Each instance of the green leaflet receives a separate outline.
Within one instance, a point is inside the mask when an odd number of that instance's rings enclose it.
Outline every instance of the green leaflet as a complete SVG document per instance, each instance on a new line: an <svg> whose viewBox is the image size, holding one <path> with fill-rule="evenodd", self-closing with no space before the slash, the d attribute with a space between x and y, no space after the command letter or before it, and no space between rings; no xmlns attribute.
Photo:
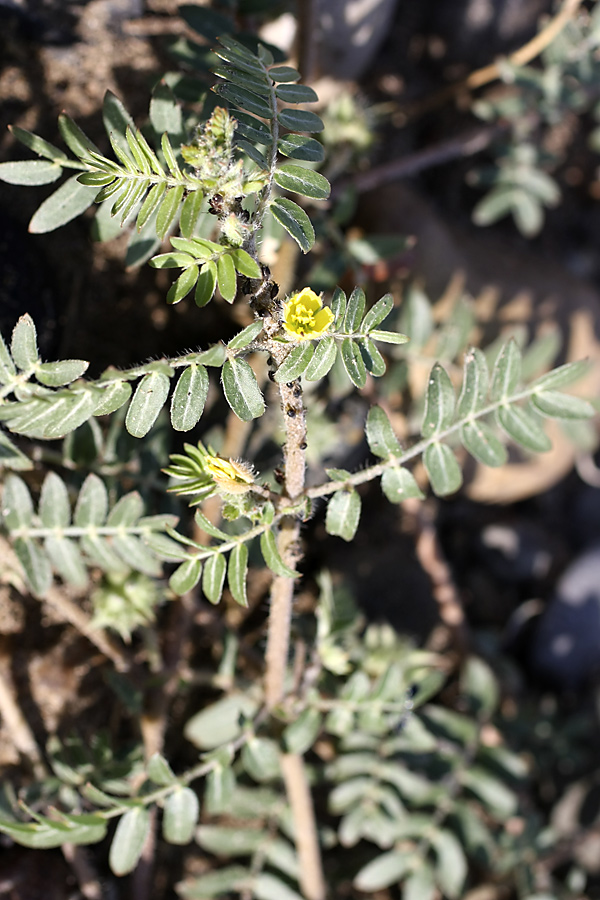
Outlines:
<svg viewBox="0 0 600 900"><path fill-rule="evenodd" d="M248 603L246 587L248 566L248 546L244 543L239 543L231 552L229 557L227 573L228 583L229 589L235 601L243 607L247 607Z"/></svg>
<svg viewBox="0 0 600 900"><path fill-rule="evenodd" d="M310 111L291 109L284 109L278 115L279 122L286 128L292 131L314 133L322 131L325 125L320 117Z"/></svg>
<svg viewBox="0 0 600 900"><path fill-rule="evenodd" d="M171 420L173 427L176 431L189 431L197 424L203 412L208 392L209 380L207 369L203 366L193 364L183 370L179 378L171 399Z"/></svg>
<svg viewBox="0 0 600 900"><path fill-rule="evenodd" d="M137 865L143 849L150 826L150 813L146 808L139 806L127 811L119 820L111 845L109 853L109 864L112 872L116 875L121 876L133 871Z"/></svg>
<svg viewBox="0 0 600 900"><path fill-rule="evenodd" d="M24 129L9 124L8 128L15 138L37 154L50 160L54 160L58 161L67 159L66 154L61 150L40 137Z"/></svg>
<svg viewBox="0 0 600 900"><path fill-rule="evenodd" d="M186 593L194 588L200 580L202 572L202 561L195 559L188 559L179 566L171 576L169 580L169 586L174 593L181 595Z"/></svg>
<svg viewBox="0 0 600 900"><path fill-rule="evenodd" d="M352 541L359 524L361 509L361 501L358 493L355 489L346 490L342 489L334 493L328 504L326 516L326 529L328 533L342 538L347 541Z"/></svg>
<svg viewBox="0 0 600 900"><path fill-rule="evenodd" d="M286 135L278 140L278 149L281 154L294 159L312 162L321 162L324 158L324 149L322 144L316 140L305 135L300 135L291 133Z"/></svg>
<svg viewBox="0 0 600 900"><path fill-rule="evenodd" d="M307 381L315 381L319 380L327 374L334 364L337 357L338 348L335 340L333 336L327 336L319 340L309 363L304 372L304 376Z"/></svg>
<svg viewBox="0 0 600 900"><path fill-rule="evenodd" d="M175 304L179 302L190 293L195 286L199 276L199 270L197 265L191 265L183 270L182 274L178 277L169 290L167 294L166 300L168 304Z"/></svg>
<svg viewBox="0 0 600 900"><path fill-rule="evenodd" d="M368 332L376 328L390 313L393 308L394 304L393 296L390 294L386 294L374 304L372 308L366 313L361 326L361 330Z"/></svg>
<svg viewBox="0 0 600 900"><path fill-rule="evenodd" d="M13 330L11 342L11 355L18 368L23 371L29 371L37 367L39 356L37 345L37 335L35 326L29 314L24 314L19 319Z"/></svg>
<svg viewBox="0 0 600 900"><path fill-rule="evenodd" d="M259 388L253 371L246 360L233 358L225 361L222 371L222 380L223 388L227 401L238 417L244 421L248 421L263 414L265 407L264 400Z"/></svg>
<svg viewBox="0 0 600 900"><path fill-rule="evenodd" d="M262 554L266 564L276 575L286 577L293 578L298 577L298 573L286 565L279 554L275 534L270 528L262 534L260 538L260 546Z"/></svg>
<svg viewBox="0 0 600 900"><path fill-rule="evenodd" d="M209 602L216 604L220 601L224 584L226 569L226 561L223 555L216 552L205 561L202 579L202 589Z"/></svg>
<svg viewBox="0 0 600 900"><path fill-rule="evenodd" d="M457 415L459 419L467 417L482 407L486 401L489 383L489 373L486 360L482 351L477 348L472 347L465 354L464 361L463 382L457 406Z"/></svg>
<svg viewBox="0 0 600 900"><path fill-rule="evenodd" d="M33 594L41 598L46 594L50 587L52 580L52 574L48 557L35 541L25 538L19 538L14 541L14 550L22 566Z"/></svg>
<svg viewBox="0 0 600 900"><path fill-rule="evenodd" d="M79 493L74 513L74 524L81 528L90 525L100 526L104 524L108 510L108 494L103 481L95 473L90 473L86 478Z"/></svg>
<svg viewBox="0 0 600 900"><path fill-rule="evenodd" d="M74 175L69 178L52 194L45 200L34 214L29 224L29 232L36 234L46 233L56 229L77 217L93 204L97 191L96 187L79 184L78 175Z"/></svg>
<svg viewBox="0 0 600 900"><path fill-rule="evenodd" d="M454 492L459 489L462 483L462 472L453 452L447 445L435 442L427 447L422 458L434 493L439 496L445 496Z"/></svg>
<svg viewBox="0 0 600 900"><path fill-rule="evenodd" d="M484 421L479 420L467 423L461 428L460 434L462 443L472 456L480 462L491 467L497 467L506 463L508 456L506 449L490 427Z"/></svg>
<svg viewBox="0 0 600 900"><path fill-rule="evenodd" d="M331 188L326 178L314 170L291 164L286 164L275 170L273 177L276 183L286 190L315 199L325 199L329 196Z"/></svg>
<svg viewBox="0 0 600 900"><path fill-rule="evenodd" d="M186 238L192 237L201 212L203 199L203 194L201 190L197 189L189 192L183 203L180 216L180 228L182 235Z"/></svg>
<svg viewBox="0 0 600 900"><path fill-rule="evenodd" d="M0 163L0 180L14 185L40 185L52 183L60 178L63 170L59 163L47 160L28 160Z"/></svg>
<svg viewBox="0 0 600 900"><path fill-rule="evenodd" d="M431 372L426 396L424 418L422 429L423 437L430 437L448 428L452 421L454 413L455 399L453 386L447 373L440 364L436 363Z"/></svg>
<svg viewBox="0 0 600 900"><path fill-rule="evenodd" d="M543 390L532 395L531 400L533 406L545 416L562 419L581 419L590 418L595 415L594 407L586 399L550 390Z"/></svg>
<svg viewBox="0 0 600 900"><path fill-rule="evenodd" d="M242 349L249 346L260 334L263 329L263 322L260 320L256 320L247 326L230 340L227 346L229 350L238 349Z"/></svg>
<svg viewBox="0 0 600 900"><path fill-rule="evenodd" d="M71 512L67 488L61 478L55 472L48 472L42 485L39 504L39 514L43 526L54 529L61 529L67 527L71 520Z"/></svg>
<svg viewBox="0 0 600 900"><path fill-rule="evenodd" d="M217 282L219 290L222 296L227 302L232 303L235 298L237 289L237 283L236 272L233 257L228 253L223 253L218 258L216 262L217 270Z"/></svg>
<svg viewBox="0 0 600 900"><path fill-rule="evenodd" d="M276 371L274 378L275 382L280 383L285 383L293 381L304 373L311 362L314 351L313 344L309 341L305 341L298 344L291 349L288 355Z"/></svg>
<svg viewBox="0 0 600 900"><path fill-rule="evenodd" d="M381 483L383 492L389 501L393 503L399 503L410 498L423 499L424 495L411 472L407 469L403 467L393 467L385 469L382 476Z"/></svg>
<svg viewBox="0 0 600 900"><path fill-rule="evenodd" d="M380 406L373 406L369 411L366 423L366 435L370 450L376 456L386 459L391 455L400 455L402 451L385 411Z"/></svg>
<svg viewBox="0 0 600 900"><path fill-rule="evenodd" d="M512 405L499 407L497 414L497 418L500 425L507 435L526 449L535 452L545 452L551 449L551 441L545 433L534 414L525 409Z"/></svg>
<svg viewBox="0 0 600 900"><path fill-rule="evenodd" d="M359 347L355 341L350 338L343 338L341 345L341 357L346 372L349 378L356 387L361 388L365 387L367 375L365 364Z"/></svg>
<svg viewBox="0 0 600 900"><path fill-rule="evenodd" d="M492 376L492 382L490 392L491 399L495 401L505 399L514 394L519 384L521 375L521 353L515 341L510 339L502 348L497 358Z"/></svg>
<svg viewBox="0 0 600 900"><path fill-rule="evenodd" d="M270 210L274 217L298 244L303 252L307 253L312 247L315 241L315 234L314 229L306 212L294 202L286 198L276 198L270 201Z"/></svg>
<svg viewBox="0 0 600 900"><path fill-rule="evenodd" d="M156 420L167 398L170 384L169 376L159 372L151 372L143 377L136 390L128 410L125 422L127 430L132 436L140 438L146 435Z"/></svg>
<svg viewBox="0 0 600 900"><path fill-rule="evenodd" d="M358 330L363 318L366 302L366 298L363 290L356 286L348 299L342 330L347 333L352 333Z"/></svg>
<svg viewBox="0 0 600 900"><path fill-rule="evenodd" d="M164 808L162 828L165 840L171 844L180 845L188 844L192 839L195 831L200 812L198 797L190 787L179 787L168 797Z"/></svg>

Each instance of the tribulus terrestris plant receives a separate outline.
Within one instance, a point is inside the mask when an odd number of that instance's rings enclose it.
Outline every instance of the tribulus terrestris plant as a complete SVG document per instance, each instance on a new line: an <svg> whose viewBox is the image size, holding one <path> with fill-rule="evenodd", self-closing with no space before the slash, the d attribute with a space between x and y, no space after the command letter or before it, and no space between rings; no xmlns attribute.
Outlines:
<svg viewBox="0 0 600 900"><path fill-rule="evenodd" d="M224 625L223 655L211 687L222 692L188 719L183 735L202 752L197 764L177 774L164 754L164 734L142 727L142 744L125 755L102 734L87 748L78 738L52 739L47 751L51 774L38 762L38 791L26 787L20 802L7 789L0 818L0 832L33 849L100 843L110 834L109 868L119 877L135 871L161 818L164 841L183 846L194 840L208 853L236 861L186 878L177 888L182 897L324 898L352 879L355 889L366 893L401 884L404 898L461 897L472 865L497 872L526 897L538 888L526 834L505 835L503 856L493 850L498 831L517 808L516 784L526 772L489 724L498 704L498 686L489 668L475 657L465 666L460 687L471 706L461 715L429 701L445 680L441 658L415 649L387 628L364 628L350 598L322 572L316 617L297 622L304 635L290 663L293 602L303 563L303 525L325 508L326 532L350 542L360 526L361 486L377 479L391 504L423 500L427 479L435 495L444 496L460 489L462 448L487 467L505 464L508 440L534 453L549 449L543 418L585 419L595 412L589 402L562 391L585 371L584 361L541 372L546 355L527 351L524 376L521 348L515 339L483 350L466 346L472 322L462 305L446 338L446 363L462 358L461 384L439 361L432 366L422 405L416 396L406 418L415 432L401 444L382 402L370 406L363 429L374 461L356 472L330 467L323 482L305 479L311 439L309 398L329 376L362 390L391 366L410 366L411 322L419 351L433 330L425 300L416 293L402 310L408 335L396 331L396 300L390 293L369 304L361 286L325 297L304 286L284 296L261 258L261 231L273 221L307 253L316 237L305 206L288 195L325 202L330 184L316 168L323 159L319 116L302 108L318 96L267 48L223 36L215 50L218 104L205 103L205 119L190 129L170 89L161 83L154 93L148 130L139 131L116 96L107 94L103 114L113 155L107 157L66 114L60 117L60 130L71 156L22 128L12 133L39 158L0 165L0 177L12 183L40 185L69 176L33 215L31 231L50 231L98 203L98 227L105 235L132 225L129 260L178 271L166 299L172 305L192 296L199 310L215 298L247 307L247 324L229 341L85 379L86 360L41 361L32 318L20 317L9 344L0 341L0 398L3 528L14 552L11 579L23 591L51 601L112 662L118 677L148 696L156 693L157 640L148 638L142 676L127 647L134 632L150 633L159 604L181 597L218 604L225 590L240 607L248 606L248 571L264 562L272 574L262 678L240 661L237 631ZM116 449L121 431L148 443L166 404L174 439L170 462L155 461L154 484L194 508L193 521L145 504L138 491L122 492L127 470ZM213 446L211 436L177 445L176 435L196 430L216 380L236 422L249 423L241 438L248 451ZM281 430L281 457L269 472L259 468L257 448ZM76 436L84 434L98 450L98 459L78 461ZM179 684L175 664L160 689L164 711ZM63 440L63 450L45 459L38 442ZM56 598L55 577L85 599ZM265 426L251 442L252 426L268 413ZM141 706L130 698L122 701L139 720ZM419 459L424 468L417 476L409 466Z"/></svg>

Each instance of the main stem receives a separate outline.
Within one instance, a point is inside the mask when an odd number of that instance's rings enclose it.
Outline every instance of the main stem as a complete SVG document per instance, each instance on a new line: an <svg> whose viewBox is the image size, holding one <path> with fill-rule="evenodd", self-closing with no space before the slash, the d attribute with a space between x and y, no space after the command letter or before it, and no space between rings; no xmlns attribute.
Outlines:
<svg viewBox="0 0 600 900"><path fill-rule="evenodd" d="M265 696L267 708L272 709L283 700L289 646L291 617L294 589L294 578L275 575L271 591L271 603L268 624L266 657ZM285 425L286 436L284 448L284 496L291 501L297 500L303 493L305 480L306 418L301 387L299 381L279 384L281 404ZM278 550L285 564L293 569L298 561L301 553L299 546L300 524L297 515L282 518L278 535ZM286 345L272 341L271 354L275 366L279 367L289 350Z"/></svg>
<svg viewBox="0 0 600 900"><path fill-rule="evenodd" d="M303 756L288 752L281 757L281 767L295 828L295 841L299 862L299 883L305 900L325 900L326 888L322 866L315 812ZM272 710L285 699L285 680L289 650L291 617L294 592L294 578L276 575L273 580L267 638L265 686L266 708ZM305 483L306 417L300 379L279 386L282 411L285 423L284 465L285 469L283 492L285 498L292 502L298 500L304 492ZM278 550L285 564L294 569L301 556L300 541L300 521L297 515L284 517L280 524L278 536ZM271 355L274 366L278 368L289 351L288 347L273 340L271 347Z"/></svg>

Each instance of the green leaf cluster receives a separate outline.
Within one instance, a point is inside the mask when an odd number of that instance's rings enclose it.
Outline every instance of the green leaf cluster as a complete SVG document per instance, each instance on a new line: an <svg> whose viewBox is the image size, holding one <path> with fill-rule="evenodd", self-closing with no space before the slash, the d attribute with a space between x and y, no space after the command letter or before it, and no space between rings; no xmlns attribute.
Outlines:
<svg viewBox="0 0 600 900"><path fill-rule="evenodd" d="M144 503L137 491L126 494L110 508L106 486L99 477L93 474L88 475L79 492L73 513L67 485L55 472L48 472L42 485L37 512L27 485L18 475L10 474L4 482L1 507L2 520L24 572L31 591L40 598L49 590L54 570L66 583L82 590L88 583L87 567L92 566L116 575L126 575L132 570L154 577L161 575L160 560L173 559L174 552L183 557L176 544L165 537L165 530L177 524L177 517L170 515L144 516Z"/></svg>

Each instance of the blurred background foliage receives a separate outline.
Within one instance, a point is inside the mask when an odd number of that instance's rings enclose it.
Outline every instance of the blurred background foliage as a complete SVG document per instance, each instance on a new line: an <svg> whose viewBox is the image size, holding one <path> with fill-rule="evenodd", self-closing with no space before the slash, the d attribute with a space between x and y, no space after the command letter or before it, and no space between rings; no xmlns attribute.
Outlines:
<svg viewBox="0 0 600 900"><path fill-rule="evenodd" d="M512 449L508 467L492 471L465 460L465 488L453 500L416 499L389 507L373 484L362 488L363 523L351 548L328 536L319 510L305 527L305 576L294 623L298 708L275 737L257 717L261 698L253 693L260 667L268 585L259 558L249 577L247 610L227 595L221 607L173 600L165 581L143 568L133 579L95 575L91 596L59 587L41 609L27 594L18 565L4 542L1 582L2 715L3 815L26 846L16 794L40 820L31 831L34 848L65 842L40 814L52 804L77 817L102 808L127 812L112 847L134 845L149 824L130 797L161 791L163 835L150 885L139 872L123 883L112 877L129 869L109 848L107 820L70 822L70 840L101 840L89 880L116 896L297 898L299 873L280 769L281 750L307 754L330 897L557 900L600 897L598 771L599 495L595 427L568 421L568 440L556 429L553 451L538 458ZM263 28L264 41L297 52L304 82L314 84L322 104L324 161L318 169L334 183L332 200L309 207L316 234L315 252L307 259L274 220L266 222L261 249L285 292L306 283L318 291L362 284L371 302L391 289L393 327L411 336L410 344L385 348L386 376L355 391L339 363L308 393L311 479L318 484L326 468L355 469L371 461L363 427L369 405L381 403L400 439L419 432L430 367L438 359L456 381L467 346L480 345L491 365L507 337L521 348L526 379L559 362L598 357L598 3L572 4L570 21L550 44L520 67L510 57L561 11L551 2L374 3L372 21L348 21L347 4L292 4L243 0L204 6L91 0L78 6L41 2L3 6L2 119L58 142L55 118L62 107L99 142L101 98L109 86L143 126L149 91L155 89L148 130L160 130L161 97L175 95L182 113L169 127L184 134L215 107L210 72L219 62L210 49L225 24L244 40ZM68 223L65 231L25 239L24 228L45 194L2 185L1 251L4 263L0 315L4 334L26 308L36 320L45 357L85 356L94 370L228 338L248 322L242 309L218 300L197 319L193 304L163 305L171 280L167 271L121 267L141 262L139 235L100 213L90 225L98 247L89 245L89 221ZM117 413L108 429L91 423L36 452L36 490L47 468L57 467L74 492L90 470L108 479L111 503L134 489L164 517L176 509L155 474L175 449L165 413L160 415L141 452ZM259 419L251 434L211 392L198 438L235 457L246 444L260 469L277 464L274 418ZM8 888L16 897L35 897L30 852L11 843L9 825L2 851ZM68 616L72 599L87 603L96 625L111 626L132 644L93 650ZM35 850L47 859L54 897L64 896L67 869L58 850ZM197 768L205 777L200 818L188 787L172 775ZM498 58L494 79L470 89L468 77ZM594 368L578 390L597 404L598 374ZM31 727L18 726L12 693L27 710ZM154 709L160 679L167 687L168 711ZM17 160L22 152L3 136L3 158ZM86 895L80 855L69 860ZM363 24L370 39L352 41Z"/></svg>

